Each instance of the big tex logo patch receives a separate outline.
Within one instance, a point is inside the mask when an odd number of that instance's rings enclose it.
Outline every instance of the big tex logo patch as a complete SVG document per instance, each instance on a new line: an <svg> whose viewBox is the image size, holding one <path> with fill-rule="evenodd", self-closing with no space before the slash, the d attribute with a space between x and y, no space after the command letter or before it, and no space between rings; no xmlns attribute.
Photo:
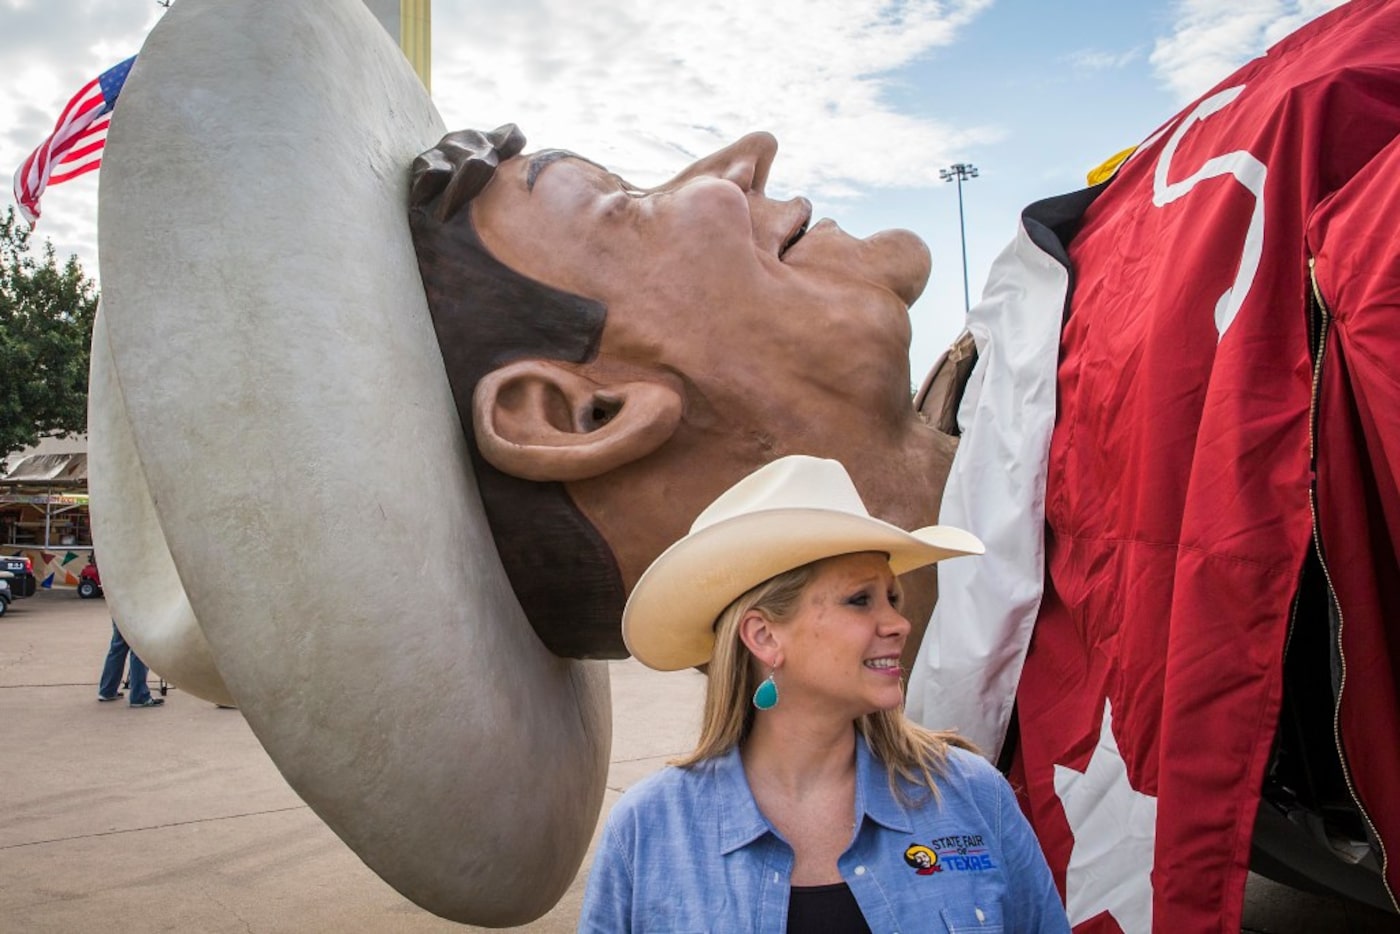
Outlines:
<svg viewBox="0 0 1400 934"><path fill-rule="evenodd" d="M947 871L956 872L977 872L995 869L995 865L981 835L969 835L955 834L936 838L927 844L915 843L908 846L903 854L905 862L920 875L930 875Z"/></svg>

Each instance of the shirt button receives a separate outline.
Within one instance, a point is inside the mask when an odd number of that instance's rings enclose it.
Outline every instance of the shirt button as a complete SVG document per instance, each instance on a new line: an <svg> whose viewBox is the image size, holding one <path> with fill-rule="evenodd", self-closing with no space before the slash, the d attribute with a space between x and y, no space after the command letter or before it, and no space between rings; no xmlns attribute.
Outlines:
<svg viewBox="0 0 1400 934"><path fill-rule="evenodd" d="M865 874L866 868L862 865L856 867L854 871L855 875L860 876Z"/></svg>
<svg viewBox="0 0 1400 934"><path fill-rule="evenodd" d="M975 914L980 924L981 923L985 923L986 917L984 912L979 906L975 910Z"/></svg>

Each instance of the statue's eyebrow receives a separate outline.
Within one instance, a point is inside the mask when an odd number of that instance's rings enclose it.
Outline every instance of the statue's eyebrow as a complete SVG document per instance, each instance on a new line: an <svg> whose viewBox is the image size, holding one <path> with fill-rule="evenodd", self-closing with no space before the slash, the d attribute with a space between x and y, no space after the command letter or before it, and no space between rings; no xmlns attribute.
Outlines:
<svg viewBox="0 0 1400 934"><path fill-rule="evenodd" d="M562 159L576 159L587 163L607 172L608 170L594 161L570 151L561 149L546 149L532 155L527 163L526 172L526 179L527 191L532 193L533 188L540 173L551 164Z"/></svg>

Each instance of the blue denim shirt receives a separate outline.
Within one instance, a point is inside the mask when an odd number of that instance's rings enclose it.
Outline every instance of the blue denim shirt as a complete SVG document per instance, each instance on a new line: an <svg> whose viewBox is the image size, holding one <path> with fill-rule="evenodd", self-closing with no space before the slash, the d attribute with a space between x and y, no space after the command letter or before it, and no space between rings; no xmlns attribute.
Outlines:
<svg viewBox="0 0 1400 934"><path fill-rule="evenodd" d="M947 775L938 782L941 800L937 803L915 786L906 786L917 806L905 806L891 791L884 766L858 737L855 813L858 827L837 865L874 934L904 931L1069 932L1067 919L1044 857L1004 778L981 757L956 749L950 750ZM752 796L737 749L689 768L668 767L633 786L611 811L595 854L579 925L580 932L785 932L794 853L760 811Z"/></svg>

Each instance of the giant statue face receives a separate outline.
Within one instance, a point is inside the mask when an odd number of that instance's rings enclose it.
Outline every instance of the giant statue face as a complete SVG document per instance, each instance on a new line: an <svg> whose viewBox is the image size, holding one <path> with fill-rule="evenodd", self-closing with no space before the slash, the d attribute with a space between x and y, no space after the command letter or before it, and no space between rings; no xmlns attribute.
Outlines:
<svg viewBox="0 0 1400 934"><path fill-rule="evenodd" d="M829 220L814 222L808 200L774 201L764 193L778 142L758 132L703 158L656 188L640 189L583 156L559 150L518 153L524 139L509 125L491 133L457 132L417 162L415 182L443 173L414 206L414 230L430 303L464 424L475 443L486 506L505 564L537 633L559 655L616 657L623 653L617 623L626 590L714 496L760 464L789 452L818 453L847 463L873 511L899 523L926 524L936 515L947 441L918 417L910 403L908 306L921 292L930 269L927 248L913 233L895 230L858 240ZM539 521L521 521L543 513L580 528L560 558L541 563ZM915 614L927 618L931 600L927 574L915 580ZM536 343L502 336L501 318L536 335ZM576 582L604 576L614 570L614 586L583 589ZM466 208L459 181L472 175L478 192ZM543 331L572 333L573 340L537 338ZM499 282L511 282L507 300L498 300Z"/></svg>
<svg viewBox="0 0 1400 934"><path fill-rule="evenodd" d="M582 156L522 152L518 133L483 134L459 153L410 68L360 0L185 0L160 18L126 83L105 150L99 220L104 305L95 324L89 422L94 524L111 611L142 658L188 693L237 706L290 785L373 870L426 909L470 924L524 924L550 908L572 881L597 822L611 746L607 667L586 659L619 655L618 619L628 586L716 494L759 464L795 451L842 459L874 513L908 527L934 519L951 442L922 422L909 403L907 308L929 274L925 248L899 231L856 240L826 221L811 225L807 203L764 196L776 143L763 133L747 136L650 191L638 191ZM912 621L928 618L931 575L905 580Z"/></svg>

